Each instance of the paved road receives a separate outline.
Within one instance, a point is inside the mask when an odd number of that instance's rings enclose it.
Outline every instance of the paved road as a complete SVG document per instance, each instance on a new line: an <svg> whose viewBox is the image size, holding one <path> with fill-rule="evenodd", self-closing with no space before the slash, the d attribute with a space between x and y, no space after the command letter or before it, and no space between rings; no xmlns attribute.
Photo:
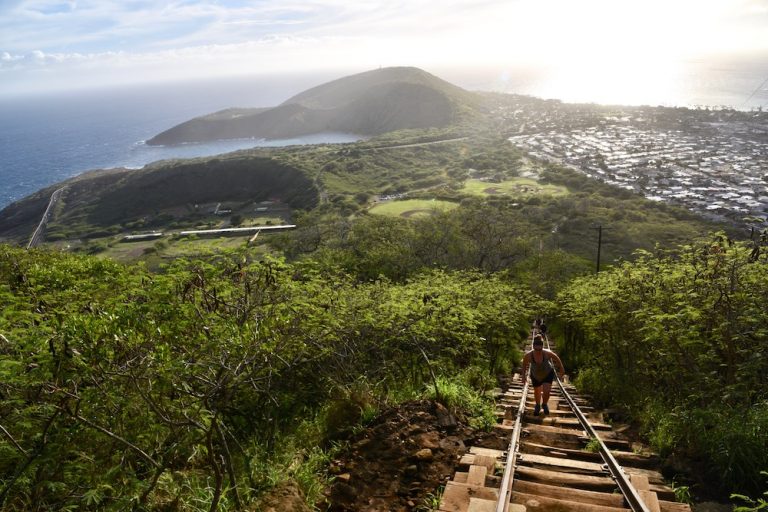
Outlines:
<svg viewBox="0 0 768 512"><path fill-rule="evenodd" d="M412 143L396 145L384 146L379 146L367 148L360 148L359 151L369 151L385 149L407 148L439 144L462 141L470 138L465 136L465 137L454 138L450 139L443 139L434 141L430 141L417 143Z"/></svg>
<svg viewBox="0 0 768 512"><path fill-rule="evenodd" d="M28 249L35 247L43 241L45 228L50 218L51 212L55 204L59 199L62 193L66 187L61 187L53 192L48 205L43 215L41 220L29 241L27 248Z"/></svg>

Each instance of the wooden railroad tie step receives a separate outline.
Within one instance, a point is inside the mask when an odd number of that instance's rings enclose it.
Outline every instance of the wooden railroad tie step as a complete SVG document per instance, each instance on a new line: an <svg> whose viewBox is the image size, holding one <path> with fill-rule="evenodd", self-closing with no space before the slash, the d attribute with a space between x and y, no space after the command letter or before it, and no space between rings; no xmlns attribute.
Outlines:
<svg viewBox="0 0 768 512"><path fill-rule="evenodd" d="M566 470L570 472L578 472L588 474L601 474L605 472L603 464L599 463L569 459L559 457L555 457L525 453L518 459L518 463L521 465L550 468L559 468L559 470Z"/></svg>
<svg viewBox="0 0 768 512"><path fill-rule="evenodd" d="M544 496L532 495L513 491L512 496L512 502L526 506L527 512L539 511L576 512L624 512L629 509L622 507L614 507L583 503Z"/></svg>
<svg viewBox="0 0 768 512"><path fill-rule="evenodd" d="M536 416L527 418L527 422L530 424L536 424L556 426L568 429L576 429L581 430L581 425L577 418L567 418L547 416L534 417ZM611 431L612 429L611 425L606 424L593 421L590 421L591 426L596 430L601 431Z"/></svg>
<svg viewBox="0 0 768 512"><path fill-rule="evenodd" d="M487 467L483 466L475 465L471 465L468 472L467 483L468 485L481 487L485 485L485 479L488 472Z"/></svg>
<svg viewBox="0 0 768 512"><path fill-rule="evenodd" d="M526 452L543 455L547 455L554 451L559 453L568 458L598 462L602 462L602 455L598 452L587 451L583 449L573 449L558 447L554 447L549 445L523 440L520 444ZM638 454L631 452L613 450L612 454L622 466L643 467L653 467L659 464L659 459L657 455Z"/></svg>
<svg viewBox="0 0 768 512"><path fill-rule="evenodd" d="M440 504L439 510L446 512L466 512L469 508L472 499L485 500L491 501L495 504L498 500L498 490L490 488L472 486L465 484L449 481L446 485Z"/></svg>
<svg viewBox="0 0 768 512"><path fill-rule="evenodd" d="M482 466L486 467L488 474L493 474L496 467L501 467L501 455L497 456L479 455L470 452L463 454L459 462L459 465L464 466ZM498 453L502 454L505 452L500 452Z"/></svg>
<svg viewBox="0 0 768 512"><path fill-rule="evenodd" d="M582 490L540 483L520 480L515 480L512 490L529 495L545 496L564 500L610 507L622 508L624 505L624 499L623 495L616 493Z"/></svg>
<svg viewBox="0 0 768 512"><path fill-rule="evenodd" d="M569 447L582 448L590 439L584 431L576 429L568 429L555 426L534 424L528 423L523 430L523 438L531 438L528 440L548 440L553 443L564 443ZM620 449L626 451L631 451L631 446L628 441L617 438L617 434L610 431L599 431L598 435L610 449ZM506 421L496 425L495 428L505 430L512 430L514 426L514 422L506 425Z"/></svg>
<svg viewBox="0 0 768 512"><path fill-rule="evenodd" d="M476 498L471 497L469 503L467 510L467 512L496 512L496 507L497 503L495 501Z"/></svg>
<svg viewBox="0 0 768 512"><path fill-rule="evenodd" d="M598 491L611 492L616 488L616 484L614 480L607 475L588 475L577 473L566 473L533 467L521 466L517 466L515 473L515 478L530 481L544 483L550 485L566 486L570 488Z"/></svg>

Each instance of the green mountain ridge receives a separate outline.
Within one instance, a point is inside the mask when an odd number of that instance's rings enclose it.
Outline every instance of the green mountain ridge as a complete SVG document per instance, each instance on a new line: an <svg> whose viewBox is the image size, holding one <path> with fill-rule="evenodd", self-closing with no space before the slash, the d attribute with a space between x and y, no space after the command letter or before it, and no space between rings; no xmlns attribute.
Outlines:
<svg viewBox="0 0 768 512"><path fill-rule="evenodd" d="M159 134L147 141L148 145L167 145L225 139L244 138L287 138L326 132L340 132L371 136L396 130L444 127L458 121L480 107L480 97L417 68L395 67L370 71L342 78L317 86L292 97L274 108L232 108L189 120Z"/></svg>

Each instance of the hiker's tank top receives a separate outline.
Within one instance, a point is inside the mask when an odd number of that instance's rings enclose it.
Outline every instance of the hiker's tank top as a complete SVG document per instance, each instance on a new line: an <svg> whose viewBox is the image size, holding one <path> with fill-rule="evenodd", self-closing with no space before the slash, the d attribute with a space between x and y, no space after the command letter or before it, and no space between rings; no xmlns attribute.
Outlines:
<svg viewBox="0 0 768 512"><path fill-rule="evenodd" d="M530 371L530 376L534 379L540 381L546 378L552 369L549 363L550 358L547 353L543 351L541 363L537 363L534 358L534 354L533 350L531 354Z"/></svg>

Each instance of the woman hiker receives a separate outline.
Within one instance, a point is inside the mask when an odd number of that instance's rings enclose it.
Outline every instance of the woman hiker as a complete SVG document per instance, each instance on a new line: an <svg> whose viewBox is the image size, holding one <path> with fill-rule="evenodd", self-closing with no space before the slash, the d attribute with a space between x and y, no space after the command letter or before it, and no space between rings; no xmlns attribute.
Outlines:
<svg viewBox="0 0 768 512"><path fill-rule="evenodd" d="M549 414L548 402L551 390L551 386L555 375L554 369L550 363L552 361L557 366L560 379L564 378L564 367L562 362L558 356L552 351L543 348L543 339L541 335L536 335L533 340L533 350L526 353L523 359L523 378L527 378L528 372L530 366L530 375L534 390L535 402L534 415L538 416L543 407L544 414Z"/></svg>

